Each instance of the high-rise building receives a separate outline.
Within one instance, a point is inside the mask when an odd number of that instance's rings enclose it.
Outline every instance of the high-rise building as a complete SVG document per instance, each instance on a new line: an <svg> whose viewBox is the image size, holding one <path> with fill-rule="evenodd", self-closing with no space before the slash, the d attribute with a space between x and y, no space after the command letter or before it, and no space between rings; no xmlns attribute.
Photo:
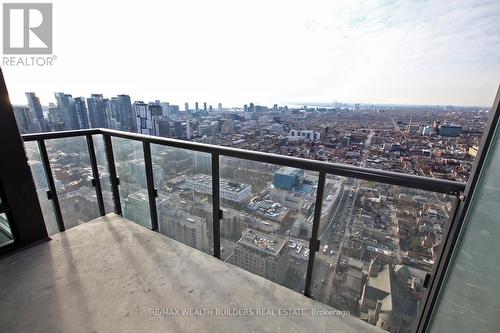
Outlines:
<svg viewBox="0 0 500 333"><path fill-rule="evenodd" d="M145 164L144 160L140 159L129 161L128 165L129 171L134 183L138 185L143 188L147 188L147 180L145 170ZM165 182L163 168L162 168L156 164L152 164L154 183L157 188L161 188L164 186Z"/></svg>
<svg viewBox="0 0 500 333"><path fill-rule="evenodd" d="M178 241L190 246L206 252L209 250L208 231L205 219L185 212L185 211L177 208L171 198L166 197L165 200L158 199L157 203L159 214L158 218L159 222L159 232Z"/></svg>
<svg viewBox="0 0 500 333"><path fill-rule="evenodd" d="M171 111L170 107L170 103L166 102L155 101L162 107L162 114L165 118L170 116L170 111Z"/></svg>
<svg viewBox="0 0 500 333"><path fill-rule="evenodd" d="M198 102L195 102L195 111L199 111L199 106Z"/></svg>
<svg viewBox="0 0 500 333"><path fill-rule="evenodd" d="M133 105L136 118L136 124L137 132L142 134L153 135L159 135L156 131L155 122L162 119L163 113L163 109L159 103L153 102L147 104L141 101L136 101Z"/></svg>
<svg viewBox="0 0 500 333"><path fill-rule="evenodd" d="M123 95L117 95L117 99L120 117L121 121L120 122L120 128L125 131L136 132L136 121L134 111L133 112L130 96L122 94Z"/></svg>
<svg viewBox="0 0 500 333"><path fill-rule="evenodd" d="M50 128L51 130L56 131L60 131L64 130L64 124L61 113L59 109L55 104L51 103L49 103L48 110L48 117Z"/></svg>
<svg viewBox="0 0 500 333"><path fill-rule="evenodd" d="M47 131L49 130L47 122L43 114L43 110L39 99L34 92L27 92L25 93L28 103L28 105L32 112L36 118L40 125L40 129L43 131Z"/></svg>
<svg viewBox="0 0 500 333"><path fill-rule="evenodd" d="M85 102L85 98L83 97L75 97L74 100L75 107L76 113L78 120L78 128L90 128L90 126L88 116L88 111Z"/></svg>
<svg viewBox="0 0 500 333"><path fill-rule="evenodd" d="M206 153L198 152L194 152L194 168L196 173L205 174L209 174L211 169L211 155Z"/></svg>
<svg viewBox="0 0 500 333"><path fill-rule="evenodd" d="M186 137L189 141L191 138L191 132L190 123L190 119L187 119L186 122Z"/></svg>
<svg viewBox="0 0 500 333"><path fill-rule="evenodd" d="M22 134L27 133L31 133L40 132L41 130L39 123L36 117L30 109L29 107L23 106L12 106L19 130Z"/></svg>
<svg viewBox="0 0 500 333"><path fill-rule="evenodd" d="M160 102L158 101L154 102L151 102L148 104L151 115L154 119L161 118L163 115L163 109Z"/></svg>
<svg viewBox="0 0 500 333"><path fill-rule="evenodd" d="M150 220L144 217L149 215L149 198L147 190L142 190L129 194L125 199L123 213L123 217L129 220L148 228L150 228Z"/></svg>
<svg viewBox="0 0 500 333"><path fill-rule="evenodd" d="M184 137L184 129L182 125L182 122L178 121L177 120L174 124L174 134L176 139L180 139L180 138Z"/></svg>
<svg viewBox="0 0 500 333"><path fill-rule="evenodd" d="M185 102L185 111L188 112L189 110L189 106L188 102Z"/></svg>
<svg viewBox="0 0 500 333"><path fill-rule="evenodd" d="M304 170L290 167L281 167L280 169L274 172L274 187L280 189L288 190L289 191L301 189L304 178Z"/></svg>
<svg viewBox="0 0 500 333"><path fill-rule="evenodd" d="M222 111L222 103L218 103L218 111Z"/></svg>
<svg viewBox="0 0 500 333"><path fill-rule="evenodd" d="M204 136L211 137L215 136L217 129L217 122L212 122L205 120L198 126L198 132L199 136Z"/></svg>
<svg viewBox="0 0 500 333"><path fill-rule="evenodd" d="M110 126L110 128L117 129L121 129L121 125L123 121L121 111L120 113L119 105L117 97L112 97L108 99L105 99L106 103L106 115L107 115Z"/></svg>
<svg viewBox="0 0 500 333"><path fill-rule="evenodd" d="M73 129L80 129L79 121L77 113L75 104L71 94L65 94L61 92L56 92L55 96L58 108L60 113L61 119L64 125L64 129L68 130Z"/></svg>
<svg viewBox="0 0 500 333"><path fill-rule="evenodd" d="M102 127L107 128L111 127L108 122L108 118L106 114L106 102L104 99L102 94L91 94L91 98L87 98L87 105L89 114L89 118L91 127L96 128L100 128Z"/></svg>
<svg viewBox="0 0 500 333"><path fill-rule="evenodd" d="M159 119L154 122L155 129L155 133L157 136L166 137L170 137L170 121L166 119Z"/></svg>
<svg viewBox="0 0 500 333"><path fill-rule="evenodd" d="M179 105L174 105L170 104L169 108L170 108L169 116L171 117L175 117L179 116L179 114L180 110Z"/></svg>
<svg viewBox="0 0 500 333"><path fill-rule="evenodd" d="M288 267L289 258L286 239L281 238L275 235L262 233L248 228L243 231L241 239L237 243L230 261L237 266L275 282L280 283L284 281Z"/></svg>

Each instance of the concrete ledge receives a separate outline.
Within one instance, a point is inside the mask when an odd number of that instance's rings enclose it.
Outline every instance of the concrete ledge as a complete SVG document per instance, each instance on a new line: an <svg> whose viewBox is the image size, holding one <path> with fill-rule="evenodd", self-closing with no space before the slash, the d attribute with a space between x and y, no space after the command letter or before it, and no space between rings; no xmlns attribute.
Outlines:
<svg viewBox="0 0 500 333"><path fill-rule="evenodd" d="M361 332L380 332L382 331L355 318L329 315L311 315L311 309L335 310L327 306L159 234L151 231L113 214L103 217L55 235L50 241L0 259L0 332L227 332ZM306 315L279 316L279 309L305 309ZM216 315L219 309L254 313L246 315ZM198 316L181 315L183 311L198 311ZM264 314L273 309L275 315ZM257 315L257 309L264 309L261 314Z"/></svg>

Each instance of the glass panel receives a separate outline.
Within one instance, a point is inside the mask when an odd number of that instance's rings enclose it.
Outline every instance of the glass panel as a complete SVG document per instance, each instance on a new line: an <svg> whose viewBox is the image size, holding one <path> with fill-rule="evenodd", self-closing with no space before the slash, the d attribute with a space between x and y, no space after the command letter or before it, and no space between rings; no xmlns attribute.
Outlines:
<svg viewBox="0 0 500 333"><path fill-rule="evenodd" d="M500 174L497 169L500 164L500 128L497 124L496 134L493 139L466 219L462 238L459 242L455 259L450 268L449 277L445 283L443 295L438 304L437 311L431 323L431 332L500 332L500 327L499 311L500 307L500 291L498 287L500 272L499 258L500 250L500 220L498 214L498 208L500 201Z"/></svg>
<svg viewBox="0 0 500 333"><path fill-rule="evenodd" d="M93 140L100 181L104 204L106 214L114 212L114 205L112 192L110 180L109 175L108 164L106 156L104 141L102 135L93 135Z"/></svg>
<svg viewBox="0 0 500 333"><path fill-rule="evenodd" d="M445 195L402 187L343 177L327 176L319 233L320 251L316 252L312 283L312 294L315 299L341 310L345 310L371 324L392 332L411 332L418 319L419 304L423 304L424 290L422 285L426 275L432 268L447 224L454 197Z"/></svg>
<svg viewBox="0 0 500 333"><path fill-rule="evenodd" d="M212 185L208 182L202 190L190 186L192 180L211 175L211 155L209 154L152 144L151 148L155 186L159 194L157 199L158 221L160 233L190 246L211 254L213 253L212 194Z"/></svg>
<svg viewBox="0 0 500 333"><path fill-rule="evenodd" d="M123 214L124 217L136 223L151 229L151 220L145 168L142 142L119 138L112 138L112 142L115 160L117 176L120 180L119 191Z"/></svg>
<svg viewBox="0 0 500 333"><path fill-rule="evenodd" d="M13 237L11 231L10 225L6 214L2 213L1 215L0 213L0 247L9 244L13 242Z"/></svg>
<svg viewBox="0 0 500 333"><path fill-rule="evenodd" d="M50 140L46 140L46 145L57 193L65 228L69 229L82 223L87 222L99 217L97 198L95 189L92 185L92 180L93 176L85 137L74 137L72 138L63 138Z"/></svg>
<svg viewBox="0 0 500 333"><path fill-rule="evenodd" d="M315 199L318 177L317 173L265 163L222 157L220 163L220 193L223 216L221 223L221 255L226 261L301 293L304 289L309 251L308 246L311 233ZM201 187L205 179L192 179L192 187Z"/></svg>
<svg viewBox="0 0 500 333"><path fill-rule="evenodd" d="M42 164L37 142L24 142L25 149L34 182L45 223L48 235L52 235L58 232L58 228L53 209L52 202L47 198L48 184L44 168Z"/></svg>

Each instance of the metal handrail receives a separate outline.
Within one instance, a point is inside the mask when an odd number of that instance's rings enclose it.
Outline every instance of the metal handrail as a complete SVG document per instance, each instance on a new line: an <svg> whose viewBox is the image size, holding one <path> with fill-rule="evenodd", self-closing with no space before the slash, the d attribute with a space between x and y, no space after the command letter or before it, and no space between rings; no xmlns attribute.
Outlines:
<svg viewBox="0 0 500 333"><path fill-rule="evenodd" d="M348 177L428 191L447 194L457 195L465 191L466 183L432 178L388 171L354 166L346 164L334 163L254 151L222 146L154 136L101 128L91 129L29 134L22 135L24 141L30 141L63 138L96 134L100 134L144 142L208 153L272 164L294 167L311 171L324 172L328 174Z"/></svg>
<svg viewBox="0 0 500 333"><path fill-rule="evenodd" d="M113 150L112 137L127 139L142 142L143 148L151 222L151 229L158 231L158 217L156 203L157 190L154 183L150 145L154 144L207 153L211 155L212 195L213 251L215 257L220 258L220 221L222 217L222 212L220 208L220 157L224 156L298 168L318 172L318 185L316 191L315 209L312 224L312 233L309 242L309 255L304 290L304 296L312 297L311 288L315 258L315 252L319 251L318 231L321 217L321 210L325 185L325 179L327 174L355 178L387 184L452 195L458 199L465 189L466 184L454 181L434 179L425 177L327 162L240 149L133 133L101 128L30 134L21 135L24 141L37 141L49 186L48 196L52 201L58 229L62 232L65 228L45 143L46 140L75 137L86 137L93 177L93 182L96 192L100 216L105 214L104 205L92 135L102 135L105 149L115 213L122 216L122 211L119 188L120 180L117 175Z"/></svg>

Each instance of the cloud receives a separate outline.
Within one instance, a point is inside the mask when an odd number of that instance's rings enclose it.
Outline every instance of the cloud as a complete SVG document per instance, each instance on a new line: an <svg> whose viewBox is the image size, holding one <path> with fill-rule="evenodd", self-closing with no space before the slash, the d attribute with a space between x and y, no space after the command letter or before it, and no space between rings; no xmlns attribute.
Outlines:
<svg viewBox="0 0 500 333"><path fill-rule="evenodd" d="M53 100L53 91L66 91L80 96L99 91L109 95L125 92L137 99L148 100L161 99L181 104L185 101L205 100L210 103L239 104L250 101L271 103L301 100L324 102L338 100L393 103L490 105L500 82L500 1L439 1L311 0L242 1L218 0L209 2L200 0L142 1L140 6L123 2L89 0L83 3L56 0L54 4L56 67L48 69L3 68L13 101L24 103L24 91L38 91L44 103Z"/></svg>

